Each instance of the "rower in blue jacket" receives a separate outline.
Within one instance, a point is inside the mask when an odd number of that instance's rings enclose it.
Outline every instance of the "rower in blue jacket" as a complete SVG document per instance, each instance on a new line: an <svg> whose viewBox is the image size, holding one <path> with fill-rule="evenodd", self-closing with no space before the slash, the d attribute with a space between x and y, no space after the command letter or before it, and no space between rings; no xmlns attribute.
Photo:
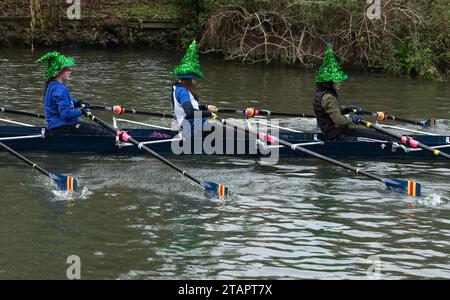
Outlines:
<svg viewBox="0 0 450 300"><path fill-rule="evenodd" d="M197 47L195 39L190 45L180 63L173 71L173 73L177 79L172 88L172 104L174 111L174 116L182 133L185 135L195 134L201 131L208 119L213 119L217 118L217 107L210 105L201 105L198 103L199 99L199 95L195 87L199 78L204 78L204 75L200 68L199 58L197 52Z"/></svg>
<svg viewBox="0 0 450 300"><path fill-rule="evenodd" d="M80 121L79 117L89 112L89 103L86 101L79 100L72 97L68 88L65 83L68 81L71 75L71 68L75 63L74 59L60 54L59 52L54 51L46 54L36 61L39 63L49 62L47 68L44 74L47 79L45 85L44 106L46 121L46 127L50 134L63 134L86 135L111 135L111 133L99 126Z"/></svg>

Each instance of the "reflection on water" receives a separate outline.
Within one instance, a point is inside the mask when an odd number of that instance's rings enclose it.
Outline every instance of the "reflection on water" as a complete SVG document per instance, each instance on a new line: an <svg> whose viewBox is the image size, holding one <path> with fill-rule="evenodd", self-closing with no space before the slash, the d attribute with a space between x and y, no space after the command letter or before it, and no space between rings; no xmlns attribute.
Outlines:
<svg viewBox="0 0 450 300"><path fill-rule="evenodd" d="M0 234L0 278L65 279L67 255L77 254L82 260L82 278L135 279L191 279L332 278L365 279L372 255L377 255L381 262L381 278L449 278L450 208L449 166L447 161L345 161L386 177L414 179L422 183L424 197L415 199L390 192L380 183L313 159L284 158L275 166L261 165L257 159L222 157L168 157L175 163L201 179L224 182L235 195L223 204L208 201L197 187L154 159L147 157L29 154L30 158L49 169L78 178L84 188L77 199L67 199L65 194L55 193L51 183L3 152L0 157L0 198L2 202ZM70 87L76 97L100 104L123 104L149 110L169 110L171 71L181 55L143 51L69 51L77 60ZM272 66L245 66L202 57L202 66L207 77L200 85L202 102L242 109L248 105L280 111L311 112L314 74L291 68ZM378 75L351 74L341 94L344 104L358 103L369 110L387 110L407 118L419 119L434 116L440 119L450 119L447 83L418 82ZM43 80L42 71L33 64L37 56L24 51L0 51L0 105L33 111L42 111L40 92ZM282 122L283 126L310 129L315 127L314 121L294 118ZM435 131L448 133L448 122L443 120ZM167 125L167 119L132 118ZM39 120L20 117L16 119L39 125Z"/></svg>

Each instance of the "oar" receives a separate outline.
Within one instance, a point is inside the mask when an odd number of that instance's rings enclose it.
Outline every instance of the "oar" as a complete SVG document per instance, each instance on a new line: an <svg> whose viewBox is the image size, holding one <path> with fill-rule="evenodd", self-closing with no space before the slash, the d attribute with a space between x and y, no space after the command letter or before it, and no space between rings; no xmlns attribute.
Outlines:
<svg viewBox="0 0 450 300"><path fill-rule="evenodd" d="M20 154L4 144L0 142L0 147L4 148L8 152L14 156L27 164L41 173L51 178L56 184L59 189L69 191L71 192L77 190L78 183L76 179L70 176L67 176L54 173L50 173Z"/></svg>
<svg viewBox="0 0 450 300"><path fill-rule="evenodd" d="M145 111L132 109L125 108L124 106L116 105L115 105L111 107L98 105L90 105L89 109L100 110L104 110L113 112L115 114L135 114L153 116L167 118L173 118L173 115L169 113L161 113Z"/></svg>
<svg viewBox="0 0 450 300"><path fill-rule="evenodd" d="M425 120L422 121L405 119L396 117L396 116L389 114L385 112L378 112L374 113L364 110L359 113L361 114L374 116L378 121L391 120L403 123L421 126L425 128L434 127L435 127L436 123L436 119L432 118ZM358 113L355 109L353 113Z"/></svg>
<svg viewBox="0 0 450 300"><path fill-rule="evenodd" d="M358 123L368 127L376 130L380 132L398 139L405 145L408 147L415 148L419 148L432 152L434 155L439 156L446 157L444 158L450 159L450 155L439 150L428 146L410 137L401 135L387 130L372 123L359 118Z"/></svg>
<svg viewBox="0 0 450 300"><path fill-rule="evenodd" d="M219 108L218 111L220 113L229 113L244 114L249 117L260 116L279 116L294 117L315 118L315 116L310 114L299 114L278 112L274 112L266 110L259 110L254 108L240 109L223 108ZM116 105L111 107L98 105L91 105L90 108L97 110L104 110L113 112L115 114L133 114L146 115L160 117L169 118L173 118L173 115L169 113L152 112L140 110L125 108L124 106Z"/></svg>
<svg viewBox="0 0 450 300"><path fill-rule="evenodd" d="M280 144L290 148L295 151L300 151L322 160L362 175L381 182L385 184L389 190L395 191L410 196L421 196L421 184L417 182L409 180L405 180L393 178L385 178L374 175L368 172L341 162L331 158L327 157L315 152L297 145L287 142L269 134L259 132L259 133L253 130L236 126L236 128L242 131L245 131L246 134L253 134L257 135L260 139L266 142L270 142L272 144ZM218 119L226 126L230 126L233 128L235 127L231 125L228 125L226 121Z"/></svg>
<svg viewBox="0 0 450 300"><path fill-rule="evenodd" d="M149 154L178 172L192 181L202 188L204 190L216 196L223 197L228 197L230 193L229 188L219 183L205 181L201 181L195 177L191 175L160 155L149 148L143 144L139 142L129 135L125 131L119 130L113 127L104 121L98 118L89 112L88 114L84 114L90 119L106 129L114 133L118 136L121 141L133 144L141 150Z"/></svg>
<svg viewBox="0 0 450 300"><path fill-rule="evenodd" d="M315 115L311 114L288 113L284 112L275 112L267 110L261 110L254 108L239 109L225 108L218 108L218 112L221 113L230 113L243 114L249 116L247 117L264 116L273 116L294 117L311 118L315 118Z"/></svg>
<svg viewBox="0 0 450 300"><path fill-rule="evenodd" d="M0 107L0 112L10 113L20 115L29 116L38 118L45 119L45 115L38 114L30 112L25 111L21 111L17 110L9 109L2 107Z"/></svg>
<svg viewBox="0 0 450 300"><path fill-rule="evenodd" d="M317 117L313 114L301 114L297 113L275 112L267 110L261 110L254 108L239 109L223 108L219 108L217 112L226 113L234 113L247 115L248 117L263 116L277 116L292 117L313 118ZM403 119L387 113L382 112L378 112L374 113L364 110L359 113L363 114L370 115L376 118L380 121L387 120L394 120L398 122L421 126L425 128L432 127L436 126L436 119L432 118L422 121ZM357 111L355 110L352 112L357 113Z"/></svg>

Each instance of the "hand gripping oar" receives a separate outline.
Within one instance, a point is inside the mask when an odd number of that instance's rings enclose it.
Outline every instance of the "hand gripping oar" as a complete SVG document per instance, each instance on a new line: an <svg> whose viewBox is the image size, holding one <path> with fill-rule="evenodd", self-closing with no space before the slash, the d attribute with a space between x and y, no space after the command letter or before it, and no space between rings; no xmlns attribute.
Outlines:
<svg viewBox="0 0 450 300"><path fill-rule="evenodd" d="M421 184L415 181L398 179L392 178L385 178L374 175L368 172L341 162L331 158L327 157L315 152L297 145L287 142L269 134L254 131L249 129L236 126L239 130L244 131L248 134L250 133L258 136L260 140L274 144L280 144L290 148L295 151L303 152L312 156L343 168L365 176L370 178L384 183L387 187L390 190L411 196L421 196ZM226 120L222 120L218 119L226 126L230 126L234 128L234 126L226 124Z"/></svg>
<svg viewBox="0 0 450 300"><path fill-rule="evenodd" d="M153 116L158 117L169 118L173 118L173 115L168 113L161 113L145 111L132 109L126 109L125 107L117 105L112 106L112 107L96 105L90 105L89 109L100 110L104 110L113 112L113 114L135 114Z"/></svg>
<svg viewBox="0 0 450 300"><path fill-rule="evenodd" d="M314 118L315 118L315 115L309 114L298 114L294 113L276 112L271 111L267 110L261 110L254 108L239 109L223 108L218 108L218 112L221 113L230 113L243 114L247 116L247 117L264 116L276 116L293 117Z"/></svg>
<svg viewBox="0 0 450 300"><path fill-rule="evenodd" d="M425 128L434 127L435 127L436 123L436 119L435 118L431 118L426 120L421 121L415 120L410 120L396 117L396 116L389 114L385 112L378 112L374 113L364 110L363 110L359 113L361 114L374 116L378 121L391 120L399 122L404 123L421 126ZM358 113L355 109L353 113Z"/></svg>
<svg viewBox="0 0 450 300"><path fill-rule="evenodd" d="M2 107L0 107L0 112L9 113L20 115L28 116L33 117L44 119L45 119L45 116L40 114L32 113L33 112L22 111L9 109Z"/></svg>
<svg viewBox="0 0 450 300"><path fill-rule="evenodd" d="M104 121L98 118L90 113L85 113L85 116L89 118L101 126L110 131L118 136L121 141L133 144L139 149L151 155L157 159L175 170L180 173L187 178L194 182L204 190L210 193L220 197L228 197L230 193L229 188L219 183L209 182L205 181L201 181L195 177L191 175L163 157L149 148L143 144L139 142L129 135L125 131L119 130L113 127Z"/></svg>
<svg viewBox="0 0 450 300"><path fill-rule="evenodd" d="M78 184L77 180L71 176L67 176L54 173L50 173L20 154L4 144L0 142L0 147L4 148L8 152L17 158L29 165L34 169L43 174L51 178L55 182L57 186L60 190L64 190L72 192L72 191L76 191Z"/></svg>
<svg viewBox="0 0 450 300"><path fill-rule="evenodd" d="M450 155L439 150L428 146L410 137L401 135L396 133L394 133L364 120L359 118L358 123L368 127L376 130L380 132L398 139L405 145L408 147L415 148L419 148L432 152L434 155L439 156L446 157L444 158L450 159Z"/></svg>

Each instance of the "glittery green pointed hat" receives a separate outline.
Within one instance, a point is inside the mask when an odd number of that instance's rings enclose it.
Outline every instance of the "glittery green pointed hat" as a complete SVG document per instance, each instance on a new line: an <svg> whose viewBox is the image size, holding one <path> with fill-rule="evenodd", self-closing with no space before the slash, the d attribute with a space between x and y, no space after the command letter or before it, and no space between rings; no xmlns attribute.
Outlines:
<svg viewBox="0 0 450 300"><path fill-rule="evenodd" d="M197 51L197 45L195 39L190 45L187 50L179 65L173 70L173 74L178 78L200 78L198 77L204 78L204 73L200 70L200 66L199 57Z"/></svg>
<svg viewBox="0 0 450 300"><path fill-rule="evenodd" d="M37 60L36 63L40 64L41 63L48 62L48 64L47 69L46 69L44 74L46 78L52 78L56 76L60 71L67 67L72 67L75 63L75 62L74 58L65 56L56 51L51 51L53 52L49 52Z"/></svg>
<svg viewBox="0 0 450 300"><path fill-rule="evenodd" d="M334 56L331 44L328 44L327 47L325 56L322 64L317 73L315 83L325 82L329 82L338 83L343 81L347 79L348 77L342 70L340 66L336 60Z"/></svg>

